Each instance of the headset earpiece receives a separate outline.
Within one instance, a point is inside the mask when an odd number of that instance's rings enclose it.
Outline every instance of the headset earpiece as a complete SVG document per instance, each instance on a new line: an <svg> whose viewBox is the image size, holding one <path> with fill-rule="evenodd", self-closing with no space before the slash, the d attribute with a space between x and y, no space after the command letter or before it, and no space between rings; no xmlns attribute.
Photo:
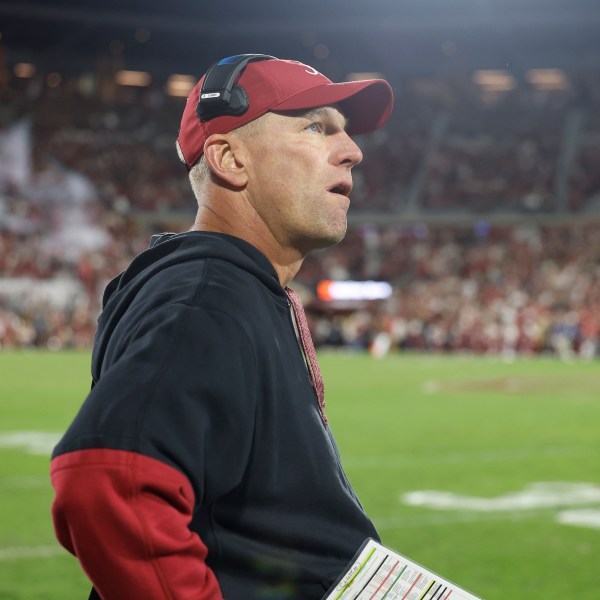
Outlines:
<svg viewBox="0 0 600 600"><path fill-rule="evenodd" d="M223 59L212 66L206 74L199 96L196 112L201 121L207 121L219 116L229 115L234 116L242 115L248 110L249 102L246 91L236 83L249 62L276 59L272 56L259 54L242 54Z"/></svg>

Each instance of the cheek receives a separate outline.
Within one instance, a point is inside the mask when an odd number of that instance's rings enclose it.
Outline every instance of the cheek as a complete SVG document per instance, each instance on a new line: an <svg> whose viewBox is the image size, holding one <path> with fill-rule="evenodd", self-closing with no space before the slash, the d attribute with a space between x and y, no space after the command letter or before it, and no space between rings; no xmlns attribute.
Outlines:
<svg viewBox="0 0 600 600"><path fill-rule="evenodd" d="M270 189L277 194L284 194L291 198L304 198L311 195L311 190L318 189L318 175L313 167L313 169L299 158L292 155L284 159L281 157L274 161L269 172L265 174L269 180Z"/></svg>
<svg viewBox="0 0 600 600"><path fill-rule="evenodd" d="M324 185L322 175L324 162L322 149L318 148L313 140L296 140L281 139L279 143L261 144L254 147L253 170L253 175L256 179L256 184L264 194L271 196L294 198L303 198L305 207L309 196L315 196ZM313 198L313 204L318 205L317 199Z"/></svg>
<svg viewBox="0 0 600 600"><path fill-rule="evenodd" d="M270 147L267 149L258 149L258 156L254 163L256 166L253 174L261 185L261 187L275 190L284 188L286 181L290 179L291 173L294 165L294 161L289 159L283 151L279 151L276 147Z"/></svg>

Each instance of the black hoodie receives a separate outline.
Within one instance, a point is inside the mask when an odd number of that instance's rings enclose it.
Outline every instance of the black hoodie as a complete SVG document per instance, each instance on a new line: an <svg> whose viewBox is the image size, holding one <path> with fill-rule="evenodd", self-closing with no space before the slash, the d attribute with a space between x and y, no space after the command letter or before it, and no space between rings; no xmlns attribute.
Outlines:
<svg viewBox="0 0 600 600"><path fill-rule="evenodd" d="M287 296L266 256L248 243L225 234L192 232L162 235L107 287L95 342L92 367L93 389L53 454L52 477L56 492L53 513L58 540L77 556L103 600L155 598L251 600L261 598L320 599L367 537L378 537L345 476L331 431L322 418L294 327Z"/></svg>

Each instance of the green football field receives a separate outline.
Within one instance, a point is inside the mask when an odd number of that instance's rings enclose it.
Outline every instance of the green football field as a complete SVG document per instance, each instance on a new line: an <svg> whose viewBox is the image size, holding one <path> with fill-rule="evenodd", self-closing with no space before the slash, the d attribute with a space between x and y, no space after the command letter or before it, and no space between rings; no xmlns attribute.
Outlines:
<svg viewBox="0 0 600 600"><path fill-rule="evenodd" d="M323 353L320 357L326 383L327 411L342 453L345 470L380 531L384 543L487 600L543 599L548 600L598 600L600 593L600 363L564 363L554 359L517 359L513 363L485 357L394 355L379 361L364 355ZM70 421L89 387L89 354L80 353L1 352L0 357L0 600L65 600L86 598L90 587L74 559L55 543L49 515L52 493L48 477L49 449Z"/></svg>

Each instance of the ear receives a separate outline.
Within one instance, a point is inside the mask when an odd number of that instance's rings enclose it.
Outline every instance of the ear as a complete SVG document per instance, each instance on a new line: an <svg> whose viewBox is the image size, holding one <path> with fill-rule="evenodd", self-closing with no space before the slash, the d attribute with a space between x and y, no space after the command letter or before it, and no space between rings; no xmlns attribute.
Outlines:
<svg viewBox="0 0 600 600"><path fill-rule="evenodd" d="M246 162L246 156L242 141L233 136L222 134L215 134L208 137L204 146L204 152L205 158L213 174L234 188L240 188L245 186L248 180L245 162Z"/></svg>

